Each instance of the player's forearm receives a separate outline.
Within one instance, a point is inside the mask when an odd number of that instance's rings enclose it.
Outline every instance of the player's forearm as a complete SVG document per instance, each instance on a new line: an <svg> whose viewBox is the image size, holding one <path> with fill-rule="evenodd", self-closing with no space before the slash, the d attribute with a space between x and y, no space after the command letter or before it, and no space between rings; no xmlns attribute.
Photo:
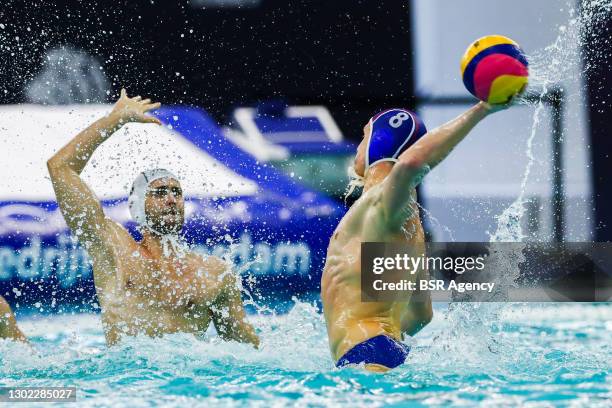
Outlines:
<svg viewBox="0 0 612 408"><path fill-rule="evenodd" d="M225 321L215 324L218 335L225 340L231 340L243 343L250 343L257 349L259 345L259 338L255 332L255 329L245 321L240 322L236 320L234 321Z"/></svg>
<svg viewBox="0 0 612 408"><path fill-rule="evenodd" d="M13 322L3 321L2 322L0 317L0 339L9 339L17 341L26 342L27 344L27 339L15 324L10 324Z"/></svg>
<svg viewBox="0 0 612 408"><path fill-rule="evenodd" d="M456 145L460 143L477 124L488 115L489 109L487 105L481 102L471 108L459 116L443 125L429 132L415 144L399 156L399 162L414 162L415 160L432 168L442 161L453 149Z"/></svg>
<svg viewBox="0 0 612 408"><path fill-rule="evenodd" d="M105 140L122 126L122 122L117 115L112 113L98 120L81 132L66 145L55 154L47 163L50 169L67 166L78 174L80 174L94 152Z"/></svg>
<svg viewBox="0 0 612 408"><path fill-rule="evenodd" d="M433 314L431 302L428 304L422 303L424 304L415 305L421 307L421 310L413 310L410 312L408 324L404 328L404 332L410 336L414 336L428 324L432 321Z"/></svg>

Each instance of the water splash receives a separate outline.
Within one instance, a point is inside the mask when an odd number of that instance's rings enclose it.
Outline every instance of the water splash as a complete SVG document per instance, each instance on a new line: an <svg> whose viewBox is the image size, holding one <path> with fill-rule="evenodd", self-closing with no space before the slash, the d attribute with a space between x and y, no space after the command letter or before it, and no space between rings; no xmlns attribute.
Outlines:
<svg viewBox="0 0 612 408"><path fill-rule="evenodd" d="M425 215L434 225L440 229L445 231L448 235L450 242L456 241L456 239L453 230L446 225L442 224L438 218L434 216L432 212L428 210L416 201L416 205L417 205L421 213Z"/></svg>
<svg viewBox="0 0 612 408"><path fill-rule="evenodd" d="M490 242L522 242L526 236L522 230L521 221L526 211L525 205L527 201L525 197L526 188L535 158L533 154L533 144L541 120L541 116L545 106L542 98L547 92L547 87L544 86L541 97L537 104L533 115L532 122L531 132L527 142L526 153L528 160L522 179L519 195L515 201L497 217L497 228L495 233L491 234L489 238Z"/></svg>
<svg viewBox="0 0 612 408"><path fill-rule="evenodd" d="M106 102L110 89L110 84L103 71L102 64L94 57L83 51L67 47L59 47L48 51L43 60L43 67L40 73L27 85L26 90L28 100L33 103L56 105L61 104L90 103L102 103Z"/></svg>
<svg viewBox="0 0 612 408"><path fill-rule="evenodd" d="M559 26L557 38L554 42L543 49L531 52L528 57L530 67L528 95L537 99L532 120L531 132L527 142L526 153L528 160L522 180L519 196L497 219L498 223L496 232L490 235L490 242L522 242L526 237L521 228L521 220L526 212L525 206L526 202L525 193L531 170L535 160L533 153L533 143L542 120L543 113L548 92L566 83L573 82L587 74L592 62L588 61L582 66L581 48L587 44L591 45L601 40L594 35L593 29L595 25L612 17L612 1L607 0L582 1L580 10L575 8L568 3L568 18L567 23ZM609 64L606 60L607 56L602 55L600 63ZM526 103L524 97L519 103ZM566 94L567 99L574 95Z"/></svg>
<svg viewBox="0 0 612 408"><path fill-rule="evenodd" d="M163 256L166 258L170 258L171 256L175 256L180 259L183 259L188 253L189 248L187 243L179 235L167 234L162 235L160 240L162 249Z"/></svg>
<svg viewBox="0 0 612 408"><path fill-rule="evenodd" d="M295 300L295 307L284 316L251 316L262 340L260 350L255 350L249 345L223 341L211 332L203 339L191 334L173 334L154 339L144 336L131 337L111 348L104 347L99 315L51 316L24 323L24 329L31 339L36 352L19 343L0 341L0 386L78 386L80 403L90 406L141 405L144 398L164 406L244 406L247 401L264 406L315 406L344 405L368 408L393 404L403 406L418 403L433 406L447 406L450 402L462 406L474 406L480 403L506 406L513 397L516 406L529 404L534 396L546 404L560 394L575 400L588 396L591 402L603 401L612 386L610 377L607 373L612 352L609 342L611 311L606 305L573 304L565 306L561 316L557 305L541 305L501 314L497 348L483 353L490 344L480 338L457 331L454 343L444 343L436 333L449 330L438 312L430 327L424 330L409 356L407 364L385 375L371 374L358 369L336 370L330 360L324 321L314 305ZM119 387L120 393L109 392ZM462 315L468 320L474 315Z"/></svg>

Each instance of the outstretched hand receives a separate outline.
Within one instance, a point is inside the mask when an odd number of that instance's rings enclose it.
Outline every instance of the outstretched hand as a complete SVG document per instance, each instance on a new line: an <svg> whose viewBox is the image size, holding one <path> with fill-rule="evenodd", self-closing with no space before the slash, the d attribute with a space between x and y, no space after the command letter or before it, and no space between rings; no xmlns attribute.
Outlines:
<svg viewBox="0 0 612 408"><path fill-rule="evenodd" d="M160 120L152 116L145 114L150 111L159 108L162 104L158 102L152 103L150 99L142 99L140 95L132 98L128 97L125 89L121 89L120 97L115 104L111 114L116 115L121 123L123 124L131 122L161 124Z"/></svg>

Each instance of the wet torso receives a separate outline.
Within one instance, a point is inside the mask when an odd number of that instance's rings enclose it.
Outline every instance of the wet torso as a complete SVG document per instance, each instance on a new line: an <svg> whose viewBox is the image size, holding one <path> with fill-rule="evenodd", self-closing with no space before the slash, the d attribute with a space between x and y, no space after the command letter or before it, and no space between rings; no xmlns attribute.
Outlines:
<svg viewBox="0 0 612 408"><path fill-rule="evenodd" d="M367 191L355 203L341 221L330 241L322 279L322 289L321 293L332 355L336 361L355 345L380 334L387 334L399 340L404 330L408 299L404 302L361 302L361 242L424 243L424 235L416 202L411 204L411 214L400 232L389 233L381 215L379 199L379 185ZM416 200L416 192L412 193Z"/></svg>
<svg viewBox="0 0 612 408"><path fill-rule="evenodd" d="M90 250L94 263L94 280L101 308L107 342L112 345L124 335L146 334L153 337L175 332L204 333L211 322L210 308L215 306L215 302L222 290L224 283L223 278L211 264L209 260L192 253L155 259L119 225L114 225L105 251Z"/></svg>

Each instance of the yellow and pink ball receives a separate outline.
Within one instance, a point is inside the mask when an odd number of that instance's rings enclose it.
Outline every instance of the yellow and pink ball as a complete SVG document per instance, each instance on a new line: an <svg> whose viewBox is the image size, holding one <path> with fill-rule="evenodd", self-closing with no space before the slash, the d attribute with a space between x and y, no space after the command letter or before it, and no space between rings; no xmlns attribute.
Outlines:
<svg viewBox="0 0 612 408"><path fill-rule="evenodd" d="M509 38L499 35L491 35L480 38L470 45L461 59L461 71L464 84L468 91L479 99L492 104L501 104L506 103L514 96L523 92L528 82L528 60L518 44Z"/></svg>

